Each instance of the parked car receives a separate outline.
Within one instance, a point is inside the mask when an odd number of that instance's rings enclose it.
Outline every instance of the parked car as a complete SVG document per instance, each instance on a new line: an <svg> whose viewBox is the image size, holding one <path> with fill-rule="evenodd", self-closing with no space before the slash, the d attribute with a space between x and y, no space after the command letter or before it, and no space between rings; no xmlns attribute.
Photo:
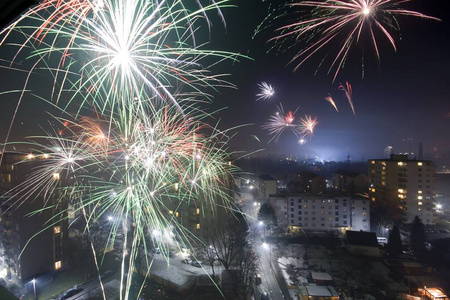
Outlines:
<svg viewBox="0 0 450 300"><path fill-rule="evenodd" d="M182 259L182 263L187 264L191 264L192 262L193 261L187 258L184 259Z"/></svg>
<svg viewBox="0 0 450 300"><path fill-rule="evenodd" d="M255 283L256 285L260 285L262 282L261 276L260 274L256 274L255 279Z"/></svg>
<svg viewBox="0 0 450 300"><path fill-rule="evenodd" d="M83 291L83 288L71 288L63 293L58 299L59 300L64 300L69 298Z"/></svg>
<svg viewBox="0 0 450 300"><path fill-rule="evenodd" d="M201 262L197 261L193 261L192 260L191 265L196 267L201 268L202 266Z"/></svg>

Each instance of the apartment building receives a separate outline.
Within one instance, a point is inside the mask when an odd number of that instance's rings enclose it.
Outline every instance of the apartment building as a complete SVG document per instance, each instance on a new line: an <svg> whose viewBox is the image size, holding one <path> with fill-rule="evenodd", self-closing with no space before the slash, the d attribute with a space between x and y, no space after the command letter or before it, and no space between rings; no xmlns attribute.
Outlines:
<svg viewBox="0 0 450 300"><path fill-rule="evenodd" d="M53 203L58 195L41 195L38 191L33 192L34 187L24 183L30 173L49 157L12 153L4 153L0 168L1 212L0 227L1 231L0 248L0 273L6 278L21 283L26 283L41 274L66 267L67 262L64 251L64 245L67 238L67 221L64 212L66 206L62 203ZM53 174L53 180L60 181L59 174ZM25 192L30 197L23 197Z"/></svg>
<svg viewBox="0 0 450 300"><path fill-rule="evenodd" d="M401 221L410 224L417 215L424 224L433 224L433 216L435 196L435 166L431 161L423 160L409 159L407 155L396 155L392 154L389 159L375 159L369 160L368 172L369 180L369 194L372 204L379 213L388 215L394 221Z"/></svg>

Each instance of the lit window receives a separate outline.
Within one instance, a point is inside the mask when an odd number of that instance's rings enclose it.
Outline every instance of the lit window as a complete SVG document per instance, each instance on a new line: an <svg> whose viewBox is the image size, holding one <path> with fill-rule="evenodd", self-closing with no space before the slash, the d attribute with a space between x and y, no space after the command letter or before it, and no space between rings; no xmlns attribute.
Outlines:
<svg viewBox="0 0 450 300"><path fill-rule="evenodd" d="M398 189L399 194L400 193L403 193L405 191L402 189Z"/></svg>
<svg viewBox="0 0 450 300"><path fill-rule="evenodd" d="M54 229L54 234L58 234L61 233L61 226L55 226Z"/></svg>
<svg viewBox="0 0 450 300"><path fill-rule="evenodd" d="M198 224L200 223L196 224L196 229L200 229L200 224Z"/></svg>
<svg viewBox="0 0 450 300"><path fill-rule="evenodd" d="M173 212L172 210L171 210L169 210L169 214L171 214L172 216Z"/></svg>
<svg viewBox="0 0 450 300"><path fill-rule="evenodd" d="M179 216L179 212L176 212L175 215L177 218Z"/></svg>
<svg viewBox="0 0 450 300"><path fill-rule="evenodd" d="M399 167L400 166L403 166L403 162L398 162Z"/></svg>
<svg viewBox="0 0 450 300"><path fill-rule="evenodd" d="M61 261L57 261L56 263L55 261L55 270L61 269L62 265Z"/></svg>
<svg viewBox="0 0 450 300"><path fill-rule="evenodd" d="M420 190L419 189L418 194L422 194L422 191Z"/></svg>
<svg viewBox="0 0 450 300"><path fill-rule="evenodd" d="M174 187L176 191L178 190L179 186L179 184L177 183L175 183Z"/></svg>
<svg viewBox="0 0 450 300"><path fill-rule="evenodd" d="M200 213L200 209L198 207L196 210L196 214L199 215Z"/></svg>
<svg viewBox="0 0 450 300"><path fill-rule="evenodd" d="M422 166L424 164L422 162L418 162L418 166Z"/></svg>
<svg viewBox="0 0 450 300"><path fill-rule="evenodd" d="M371 164L375 164L375 161L371 161Z"/></svg>
<svg viewBox="0 0 450 300"><path fill-rule="evenodd" d="M418 199L421 200L422 200L422 196L418 196Z"/></svg>
<svg viewBox="0 0 450 300"><path fill-rule="evenodd" d="M418 205L422 205L422 202L418 202Z"/></svg>
<svg viewBox="0 0 450 300"><path fill-rule="evenodd" d="M58 173L53 173L53 179L56 181L60 180L60 174Z"/></svg>

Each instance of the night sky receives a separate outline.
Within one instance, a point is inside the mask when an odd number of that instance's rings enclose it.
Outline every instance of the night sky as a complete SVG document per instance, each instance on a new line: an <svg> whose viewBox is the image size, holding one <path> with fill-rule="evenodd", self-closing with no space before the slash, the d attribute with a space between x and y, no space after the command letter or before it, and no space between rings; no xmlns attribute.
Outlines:
<svg viewBox="0 0 450 300"><path fill-rule="evenodd" d="M227 25L226 30L218 22L214 23L208 48L238 52L253 59L241 59L240 63L223 63L212 71L233 74L227 79L236 85L237 89L221 89L215 96L211 110L221 107L228 107L216 116L221 129L248 124L238 130L230 145L233 151L251 151L265 149L265 153L281 153L314 156L327 160L345 160L348 152L353 160L383 157L386 146L393 146L395 152L417 152L419 142L423 143L424 153L435 151L445 153L450 151L449 126L450 98L450 80L447 72L450 68L450 18L448 14L449 3L445 0L416 0L403 6L443 19L439 22L409 17L399 17L400 31L392 34L396 38L397 52L388 44L386 38L378 34L381 60L379 65L375 55L369 46L365 46L362 54L363 43L357 45L334 83L332 74L327 74L328 63L317 69L323 56L319 55L312 57L293 74L294 64L287 65L295 51L268 51L272 44L266 41L274 35L275 26L269 27L252 39L253 31L266 15L271 1L249 0L234 1L238 7L224 9ZM296 116L312 115L318 117L319 123L316 127L314 137L301 146L294 134L286 131L278 142L268 142L270 138L261 127L281 103L286 111L298 109ZM25 135L39 134L39 126L47 123L47 111L55 112L50 106L30 96L26 96L19 110L10 141ZM0 116L0 137L3 141L19 96L12 94L0 94L1 107ZM24 73L1 68L0 73L0 92L21 88L25 78ZM259 90L257 84L262 81L269 83L275 87L276 95L268 100L254 101ZM342 91L338 91L339 84L348 81L352 86L356 115L353 114ZM13 48L2 46L0 50L0 59L10 60ZM328 94L332 95L338 107L339 113L324 99ZM40 81L51 81L50 77L43 72ZM362 58L364 58L364 78L362 78ZM35 92L45 97L48 91ZM39 89L41 85L37 84L31 88ZM282 2L278 0L271 7ZM251 136L258 136L259 141Z"/></svg>

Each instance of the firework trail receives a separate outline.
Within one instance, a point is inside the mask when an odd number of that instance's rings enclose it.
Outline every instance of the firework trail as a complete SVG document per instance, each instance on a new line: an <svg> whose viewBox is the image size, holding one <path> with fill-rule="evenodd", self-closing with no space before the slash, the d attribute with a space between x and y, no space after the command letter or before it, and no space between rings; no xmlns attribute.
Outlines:
<svg viewBox="0 0 450 300"><path fill-rule="evenodd" d="M294 2L287 4L287 8L298 9L299 19L277 29L278 35L270 40L283 44L292 40L294 45L305 39L308 43L304 48L300 49L290 62L296 64L295 70L321 50L328 47L336 49L328 73L335 69L333 80L335 80L339 72L343 67L350 51L363 37L367 37L374 49L377 59L380 59L377 37L378 33L385 37L396 51L395 38L390 34L390 30L399 30L398 16L407 16L435 20L439 19L414 11L401 8L401 4L412 1L410 0L341 0L307 1L295 0Z"/></svg>
<svg viewBox="0 0 450 300"><path fill-rule="evenodd" d="M351 85L347 82L346 81L345 86L341 84L339 85L338 89L344 91L345 94L351 108L354 115L355 115L355 111L352 98L352 90Z"/></svg>
<svg viewBox="0 0 450 300"><path fill-rule="evenodd" d="M337 107L331 95L329 93L328 96L327 95L324 99L330 103L335 109L338 113L339 112Z"/></svg>
<svg viewBox="0 0 450 300"><path fill-rule="evenodd" d="M258 85L260 89L260 93L255 96L257 97L256 101L261 100L265 100L269 99L274 96L275 92L275 90L272 85L269 84L265 82L262 82L259 84Z"/></svg>

